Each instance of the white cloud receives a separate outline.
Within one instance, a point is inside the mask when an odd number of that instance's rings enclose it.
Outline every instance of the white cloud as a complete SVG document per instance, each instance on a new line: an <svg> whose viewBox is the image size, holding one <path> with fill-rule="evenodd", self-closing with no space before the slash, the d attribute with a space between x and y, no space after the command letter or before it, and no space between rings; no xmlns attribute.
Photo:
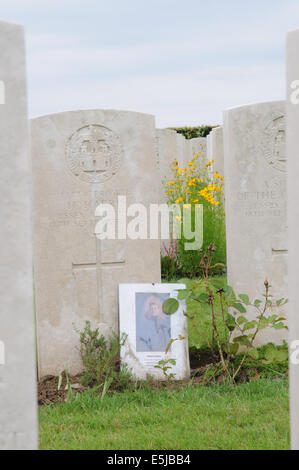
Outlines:
<svg viewBox="0 0 299 470"><path fill-rule="evenodd" d="M291 0L271 0L244 2L230 0L188 1L183 5L179 0L173 0L171 8L168 0L147 2L144 10L133 8L141 2L130 0L124 5L123 0L109 2L89 0L71 1L10 0L5 10L14 8L27 26L29 101L31 115L61 111L67 109L100 107L135 110L156 115L159 127L177 125L207 123L219 123L225 108L252 102L284 98L284 48L286 31L295 27L299 17L299 2Z"/></svg>
<svg viewBox="0 0 299 470"><path fill-rule="evenodd" d="M205 123L215 124L222 122L222 111L227 108L252 102L283 99L284 83L283 75L278 64L267 66L240 68L236 67L207 70L192 76L182 74L173 77L158 75L150 77L143 76L116 80L112 82L110 80L92 81L85 87L63 84L60 88L57 82L47 89L32 90L32 101L36 104L31 110L32 114L48 113L74 109L97 108L127 109L156 115L158 127L166 127L176 125L189 125Z"/></svg>

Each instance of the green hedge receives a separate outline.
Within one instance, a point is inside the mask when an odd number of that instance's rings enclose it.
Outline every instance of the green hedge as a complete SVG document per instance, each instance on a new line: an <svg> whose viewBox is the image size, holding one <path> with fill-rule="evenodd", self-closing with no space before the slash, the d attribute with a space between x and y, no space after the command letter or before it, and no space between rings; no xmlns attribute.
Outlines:
<svg viewBox="0 0 299 470"><path fill-rule="evenodd" d="M170 128L168 129L174 130L179 133L185 136L186 139L190 139L200 137L205 137L211 132L213 128L218 126L198 126L194 127L188 127Z"/></svg>

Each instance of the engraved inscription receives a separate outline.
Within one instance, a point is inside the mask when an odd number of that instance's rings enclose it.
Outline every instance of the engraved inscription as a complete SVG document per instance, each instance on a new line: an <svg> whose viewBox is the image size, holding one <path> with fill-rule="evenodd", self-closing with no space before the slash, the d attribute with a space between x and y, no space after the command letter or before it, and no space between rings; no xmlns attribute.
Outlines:
<svg viewBox="0 0 299 470"><path fill-rule="evenodd" d="M283 179L274 179L271 181L264 181L264 189L260 191L241 192L237 193L237 199L241 204L243 216L248 217L280 217L282 218L286 216L286 181Z"/></svg>
<svg viewBox="0 0 299 470"><path fill-rule="evenodd" d="M0 106L1 104L4 105L5 103L5 84L1 79L0 82Z"/></svg>
<svg viewBox="0 0 299 470"><path fill-rule="evenodd" d="M70 226L75 227L83 227L90 228L90 232L93 233L96 220L94 215L96 207L100 204L107 203L117 207L117 201L119 196L126 196L128 201L133 201L131 191L124 191L116 188L109 191L97 190L92 192L92 198L86 196L86 192L82 191L74 192L65 192L65 191L58 193L59 198L62 201L60 209L57 213L56 217L50 220L50 227L66 227ZM45 223L48 225L48 221Z"/></svg>
<svg viewBox="0 0 299 470"><path fill-rule="evenodd" d="M122 151L119 137L112 130L100 125L89 125L77 130L68 140L66 147L66 157L68 166L72 173L81 180L90 183L102 183L108 180L115 175L121 163Z"/></svg>
<svg viewBox="0 0 299 470"><path fill-rule="evenodd" d="M263 146L263 150L264 156L268 164L273 168L277 170L285 172L286 170L286 146L285 123L285 115L280 115L272 120L266 127L264 131Z"/></svg>

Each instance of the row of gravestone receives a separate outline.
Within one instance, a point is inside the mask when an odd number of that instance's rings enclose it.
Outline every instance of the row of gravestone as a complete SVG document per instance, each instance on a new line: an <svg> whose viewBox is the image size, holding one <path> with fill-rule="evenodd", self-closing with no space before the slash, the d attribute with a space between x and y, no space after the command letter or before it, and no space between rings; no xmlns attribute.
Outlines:
<svg viewBox="0 0 299 470"><path fill-rule="evenodd" d="M125 239L120 233L116 240L98 240L95 236L95 209L98 204L108 202L116 208L116 218L121 218L125 209L117 207L118 196L126 196L126 204L141 203L146 207L163 199L161 176L168 178L170 164L175 158L184 167L194 154L201 153L202 158L214 159L214 169L225 175L228 269L229 282L237 292L248 293L252 299L260 296L266 276L279 297L287 296L287 248L286 191L285 102L265 103L238 108L225 112L223 128L214 129L208 139L207 153L204 139L186 140L172 131L155 130L154 117L138 113L100 110L67 112L31 120L31 158L29 162L26 93L24 41L22 27L0 22L0 76L1 240L1 257L0 360L0 448L35 448L37 444L35 358L33 304L35 303L39 376L58 374L67 367L71 373L79 372L78 337L73 325L80 329L88 319L105 331L118 328L117 288L120 283L152 283L160 281L160 240ZM289 130L289 186L293 191L289 207L290 249L292 253L290 289L290 323L293 339L299 338L299 328L294 297L296 293L296 239L298 196L296 191L298 123L297 111L288 102ZM293 82L297 79L296 51L299 41L298 32L290 40L288 60ZM299 447L298 426L299 419L298 406L294 397L292 403L293 445ZM293 398L299 387L298 370L291 365ZM264 336L263 341L281 341L283 337ZM32 245L34 273L34 303L32 272Z"/></svg>

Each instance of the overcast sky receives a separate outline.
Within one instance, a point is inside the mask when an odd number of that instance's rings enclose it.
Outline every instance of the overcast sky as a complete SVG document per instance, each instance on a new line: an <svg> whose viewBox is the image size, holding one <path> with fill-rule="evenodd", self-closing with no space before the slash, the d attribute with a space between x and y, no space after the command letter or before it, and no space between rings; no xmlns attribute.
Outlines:
<svg viewBox="0 0 299 470"><path fill-rule="evenodd" d="M299 0L100 0L1 0L1 19L24 24L26 32L30 116L75 109L104 108L131 110L154 114L159 127L221 123L223 109L252 102L285 99L285 40L287 31L299 27Z"/></svg>

